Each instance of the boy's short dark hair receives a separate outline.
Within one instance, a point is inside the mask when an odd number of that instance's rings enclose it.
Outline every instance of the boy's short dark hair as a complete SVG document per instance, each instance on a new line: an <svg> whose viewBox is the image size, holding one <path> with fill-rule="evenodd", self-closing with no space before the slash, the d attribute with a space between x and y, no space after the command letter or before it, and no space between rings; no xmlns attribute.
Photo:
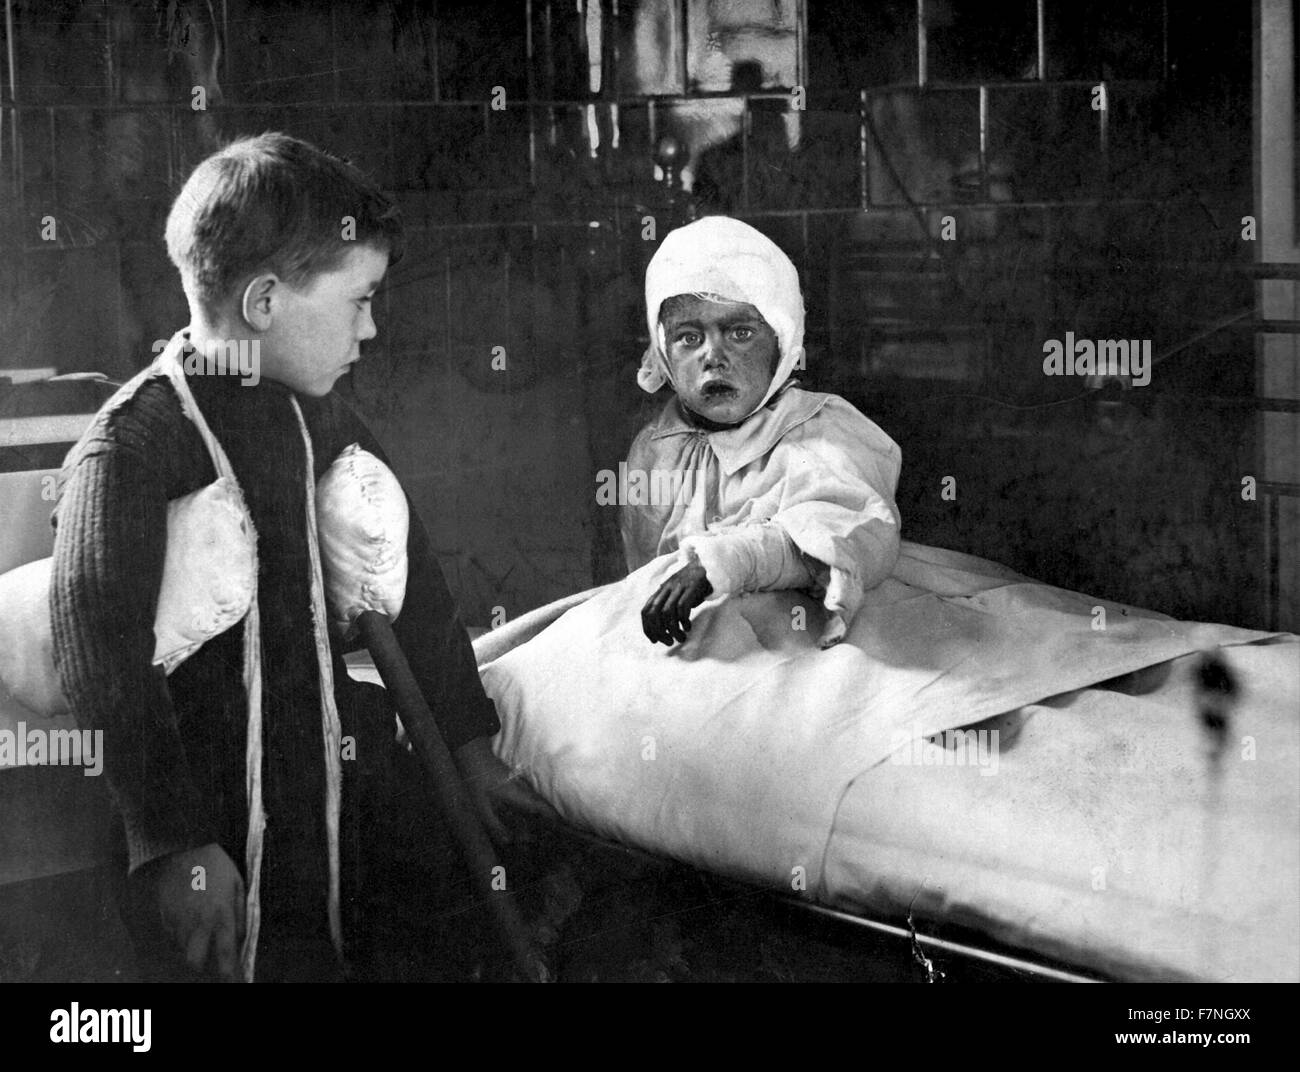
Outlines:
<svg viewBox="0 0 1300 1072"><path fill-rule="evenodd" d="M197 165L172 206L165 229L168 254L201 304L209 310L228 297L244 278L269 270L293 286L303 286L313 275L338 269L349 250L361 243L387 249L390 265L399 261L404 250L403 226L397 206L361 170L297 138L279 132L238 139Z"/></svg>

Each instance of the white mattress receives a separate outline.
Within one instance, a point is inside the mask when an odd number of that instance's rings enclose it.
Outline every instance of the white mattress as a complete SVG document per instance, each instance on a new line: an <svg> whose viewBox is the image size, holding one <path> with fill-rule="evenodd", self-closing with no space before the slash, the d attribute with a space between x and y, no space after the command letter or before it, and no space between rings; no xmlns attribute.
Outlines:
<svg viewBox="0 0 1300 1072"><path fill-rule="evenodd" d="M792 634L790 607L802 597L780 592L706 605L686 646L668 651L641 638L637 609L670 565L659 560L618 584L525 617L475 642L485 683L504 722L495 747L566 819L598 835L775 889L902 924L910 911L927 934L961 927L1071 966L1121 978L1300 979L1298 844L1300 840L1300 639L1186 623L1107 604L1113 623L1106 638L1091 634L1091 599L1021 579L968 557L912 546L907 577L883 586L844 646L816 653L817 624ZM1211 779L1188 675L1189 653L1220 645L1243 686L1217 782ZM998 767L924 765L924 736L989 719L977 728L999 730ZM1168 679L1139 697L1087 685L1130 671L1164 665Z"/></svg>
<svg viewBox="0 0 1300 1072"><path fill-rule="evenodd" d="M1300 980L1300 696L1297 692L1300 641L1235 647L1222 652L1244 691L1231 719L1217 775L1192 691L1192 656L1174 661L1165 684L1140 697L1097 688L1075 691L999 719L1001 746L996 776L952 762L960 753L927 743L910 747L852 781L839 807L826 854L824 900L836 907L904 920L910 909L921 934L970 928L1002 943L1121 979Z"/></svg>

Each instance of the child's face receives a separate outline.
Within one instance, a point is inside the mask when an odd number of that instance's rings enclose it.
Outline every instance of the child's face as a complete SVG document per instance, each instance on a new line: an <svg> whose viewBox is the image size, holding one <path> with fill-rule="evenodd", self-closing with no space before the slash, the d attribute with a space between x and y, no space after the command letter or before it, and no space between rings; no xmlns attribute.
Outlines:
<svg viewBox="0 0 1300 1072"><path fill-rule="evenodd" d="M678 399L692 412L718 424L735 424L744 420L760 402L772 380L778 353L776 334L753 305L745 303L721 303L690 297L663 321L668 362Z"/></svg>
<svg viewBox="0 0 1300 1072"><path fill-rule="evenodd" d="M378 334L371 312L371 299L387 270L388 252L365 244L348 251L340 268L314 276L300 289L281 282L277 288L275 310L261 347L262 375L306 396L319 397L326 395L360 357L360 343Z"/></svg>

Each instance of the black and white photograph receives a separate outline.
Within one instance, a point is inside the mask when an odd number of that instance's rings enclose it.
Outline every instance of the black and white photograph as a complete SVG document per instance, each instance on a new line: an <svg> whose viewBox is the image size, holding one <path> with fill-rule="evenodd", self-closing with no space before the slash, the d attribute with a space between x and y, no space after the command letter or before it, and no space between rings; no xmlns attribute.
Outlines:
<svg viewBox="0 0 1300 1072"><path fill-rule="evenodd" d="M0 981L43 997L21 1030L49 1050L162 1052L168 1001L191 1006L175 983L407 984L340 991L419 1005L427 984L580 983L895 984L869 992L913 1006L911 983L1001 1006L1009 995L1125 994L1088 1032L1106 1050L1252 1048L1251 991L1149 985L1300 982L1300 263L1298 0L123 0L3 0L0 53Z"/></svg>

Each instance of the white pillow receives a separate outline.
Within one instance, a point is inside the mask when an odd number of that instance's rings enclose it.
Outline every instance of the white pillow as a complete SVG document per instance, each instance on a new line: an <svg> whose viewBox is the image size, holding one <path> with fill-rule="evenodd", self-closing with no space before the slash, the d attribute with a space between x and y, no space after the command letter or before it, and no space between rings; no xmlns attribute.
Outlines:
<svg viewBox="0 0 1300 1072"><path fill-rule="evenodd" d="M7 694L34 713L55 716L69 712L68 704L62 692L53 660L52 626L49 609L49 591L52 559L44 558L16 568L0 576L0 693Z"/></svg>
<svg viewBox="0 0 1300 1072"><path fill-rule="evenodd" d="M373 455L355 443L341 452L316 486L317 523L326 596L333 627L345 636L350 635L356 617L365 610L376 610L395 620L403 607L408 571L407 546L409 515L406 499L393 472Z"/></svg>
<svg viewBox="0 0 1300 1072"><path fill-rule="evenodd" d="M255 536L237 484L225 478L168 504L166 557L154 625L156 643L152 662L169 674L204 643L242 620L252 602L257 572ZM54 664L49 595L52 559L45 558L0 575L0 688L36 714L55 716L69 711Z"/></svg>

